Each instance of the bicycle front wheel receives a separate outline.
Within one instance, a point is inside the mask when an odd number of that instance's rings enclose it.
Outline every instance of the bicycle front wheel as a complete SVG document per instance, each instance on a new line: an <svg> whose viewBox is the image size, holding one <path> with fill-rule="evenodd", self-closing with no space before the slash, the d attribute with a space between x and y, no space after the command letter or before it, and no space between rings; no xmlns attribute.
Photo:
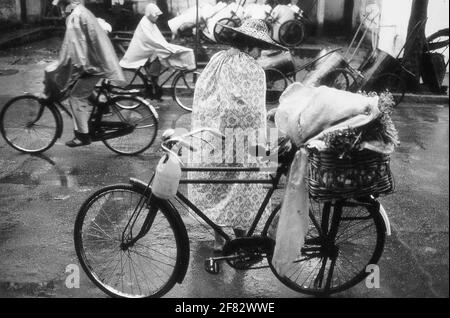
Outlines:
<svg viewBox="0 0 450 318"><path fill-rule="evenodd" d="M87 275L96 286L109 295L115 297L160 297L169 291L175 283L180 269L180 254L179 239L174 220L170 213L149 203L150 194L129 185L114 185L99 190L86 200L77 215L74 232L75 249L81 265ZM143 227L149 227L146 235L129 245Z"/></svg>
<svg viewBox="0 0 450 318"><path fill-rule="evenodd" d="M19 151L25 153L40 153L49 149L56 141L58 137L59 124L57 110L42 103L38 97L30 95L23 95L15 98L9 101L4 107L0 113L0 131L4 139L10 146Z"/></svg>
<svg viewBox="0 0 450 318"><path fill-rule="evenodd" d="M354 200L349 200L333 205L329 203L321 204L313 201L310 213L310 227L303 246L296 259L291 265L284 276L280 276L270 261L270 266L274 274L283 284L296 291L306 294L318 296L323 296L341 292L354 286L363 280L368 275L366 271L368 265L377 264L384 248L386 230L382 218L379 213L377 204L371 203L365 203ZM276 228L278 220L277 214L268 220L271 224L267 228Z"/></svg>
<svg viewBox="0 0 450 318"><path fill-rule="evenodd" d="M193 100L194 96L195 86L199 77L201 73L198 71L192 71L186 72L182 71L177 74L173 81L172 88L172 96L174 101L183 109L187 111L192 111Z"/></svg>
<svg viewBox="0 0 450 318"><path fill-rule="evenodd" d="M124 123L129 125L132 130L128 134L114 138L103 139L102 141L108 148L117 153L123 155L134 155L142 153L152 145L156 137L158 129L158 119L157 119L149 106L136 98L128 96L123 96L121 97L117 97L110 101L109 106L112 113L108 116L103 116L102 121L116 123Z"/></svg>

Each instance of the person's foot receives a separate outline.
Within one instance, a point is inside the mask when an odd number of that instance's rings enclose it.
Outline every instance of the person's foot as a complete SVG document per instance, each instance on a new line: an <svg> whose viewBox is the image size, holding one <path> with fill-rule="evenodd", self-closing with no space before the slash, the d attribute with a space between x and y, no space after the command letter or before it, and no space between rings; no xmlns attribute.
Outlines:
<svg viewBox="0 0 450 318"><path fill-rule="evenodd" d="M90 141L82 141L76 137L71 140L65 143L65 145L72 148L77 147L88 145L90 144Z"/></svg>
<svg viewBox="0 0 450 318"><path fill-rule="evenodd" d="M76 131L74 132L75 136L71 141L66 142L66 146L73 148L73 147L77 147L82 146L89 145L91 142L89 134L81 133L80 133Z"/></svg>

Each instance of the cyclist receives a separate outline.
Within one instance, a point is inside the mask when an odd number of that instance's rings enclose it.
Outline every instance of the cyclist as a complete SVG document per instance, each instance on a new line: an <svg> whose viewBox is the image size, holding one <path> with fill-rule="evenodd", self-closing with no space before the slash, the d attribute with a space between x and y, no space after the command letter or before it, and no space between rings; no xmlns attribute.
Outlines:
<svg viewBox="0 0 450 318"><path fill-rule="evenodd" d="M75 147L90 144L89 129L88 123L93 107L88 98L93 92L98 81L103 78L121 82L125 80L113 47L106 33L102 28L95 16L78 1L72 0L59 0L59 4L72 9L66 21L66 30L58 61L46 68L45 89L46 95L55 96L71 87L69 101L73 116L75 137L65 144L70 147Z"/></svg>
<svg viewBox="0 0 450 318"><path fill-rule="evenodd" d="M120 62L120 66L127 69L136 69L146 65L146 72L152 82L152 96L157 99L161 100L162 91L158 84L158 80L162 66L168 66L192 70L196 68L195 61L195 57L192 49L168 43L160 31L156 24L158 17L163 14L157 5L150 3L145 7L145 14L135 31L134 35L124 56ZM148 60L150 63L146 64Z"/></svg>

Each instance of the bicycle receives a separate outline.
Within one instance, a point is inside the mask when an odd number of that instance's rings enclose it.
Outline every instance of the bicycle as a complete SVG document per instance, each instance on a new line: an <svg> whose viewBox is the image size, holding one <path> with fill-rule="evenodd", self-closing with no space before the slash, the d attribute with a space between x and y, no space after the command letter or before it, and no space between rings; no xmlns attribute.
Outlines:
<svg viewBox="0 0 450 318"><path fill-rule="evenodd" d="M334 69L328 76L328 85L331 86L344 81L347 83L345 89L352 92L365 91L372 91L379 94L386 91L391 92L396 106L402 102L406 94L407 87L404 77L414 77L414 75L396 59L381 50L377 49L373 53L357 70L345 62L341 68Z"/></svg>
<svg viewBox="0 0 450 318"><path fill-rule="evenodd" d="M190 209L214 231L226 241L222 256L206 258L205 269L210 274L219 274L221 262L226 262L233 268L244 271L269 267L277 278L284 284L295 291L312 295L324 296L343 291L356 285L367 276L366 265L377 263L381 256L386 238L390 233L389 221L381 204L372 196L347 200L334 200L326 203L312 202L309 216L311 221L307 238L299 256L288 271L288 275L281 277L271 264L281 203L274 208L259 234L255 234L258 225L272 195L279 186L281 177L286 174L297 150L288 139L283 139L271 154L278 156L278 167L270 179L240 180L198 180L181 179L180 184L238 183L242 184L259 183L269 187L265 198L245 236L233 239L212 221L178 190L175 199ZM161 297L177 283L182 284L189 265L189 236L180 214L170 200L161 199L152 194L152 178L148 183L135 179L130 179L129 184L112 185L99 190L90 196L82 205L77 215L74 231L75 249L82 268L93 283L108 295L116 297ZM174 138L174 131L165 131L161 146L164 151L163 160L179 155L181 149L195 150L186 142L187 138L209 131L219 137L223 137L219 132L203 129ZM182 171L247 171L258 172L260 168L194 168L184 167ZM256 157L267 153L265 146L255 146L253 152ZM269 265L262 266L264 259Z"/></svg>
<svg viewBox="0 0 450 318"><path fill-rule="evenodd" d="M192 111L192 108L195 85L201 72L197 70L189 70L173 69L170 74L171 67L167 67L161 70L160 76L169 73L167 77L160 85L161 88L173 78L170 90L174 101L183 109L187 111ZM147 68L151 62L147 62L145 65L136 69L123 69L128 85L123 88L128 89L137 90L139 95L145 98L153 98L157 97L153 91L153 86L151 82L145 74L145 68Z"/></svg>
<svg viewBox="0 0 450 318"><path fill-rule="evenodd" d="M127 91L113 85L108 80L102 80L97 89L96 96L92 101L94 109L89 120L89 133L92 141L100 141L111 150L121 155L135 155L143 152L153 144L158 130L158 115L152 105L142 98L128 95L133 92ZM71 112L61 103L67 96L70 89L59 98L51 97L43 97L27 94L16 97L7 102L0 113L0 132L2 136L9 145L20 152L31 154L41 153L51 148L62 135L63 131L63 122L62 111L72 118Z"/></svg>
<svg viewBox="0 0 450 318"><path fill-rule="evenodd" d="M265 71L267 88L266 101L271 104L278 102L279 98L289 84L296 82L303 82L308 74L310 73L321 60L342 49L338 48L330 51L322 51L312 60L300 66L296 67L292 59L289 55L291 53L286 53L276 54L272 61L263 62ZM337 69L330 72L321 78L320 79L318 84L343 90L348 90L351 86L353 77L349 77L347 70Z"/></svg>
<svg viewBox="0 0 450 318"><path fill-rule="evenodd" d="M304 11L300 9L300 11L294 13L294 19L283 22L280 26L278 30L278 37L280 44L292 49L300 48L299 47L305 40L307 33L306 26L312 24L311 20L309 19ZM268 22L273 25L277 21L272 18L268 16ZM273 31L273 28L270 29ZM272 36L273 39L273 33Z"/></svg>

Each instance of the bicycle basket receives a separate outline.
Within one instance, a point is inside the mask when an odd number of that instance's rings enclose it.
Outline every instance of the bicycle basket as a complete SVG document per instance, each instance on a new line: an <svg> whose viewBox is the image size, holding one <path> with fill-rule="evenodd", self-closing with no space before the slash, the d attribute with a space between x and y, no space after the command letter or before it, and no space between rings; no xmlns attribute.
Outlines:
<svg viewBox="0 0 450 318"><path fill-rule="evenodd" d="M329 151L320 151L312 150L309 154L309 175L307 182L311 199L318 201L330 201L334 199L344 199L361 197L371 195L390 194L394 189L394 184L392 174L390 168L390 156L366 150L362 151L353 152L346 158L340 159L337 153Z"/></svg>

